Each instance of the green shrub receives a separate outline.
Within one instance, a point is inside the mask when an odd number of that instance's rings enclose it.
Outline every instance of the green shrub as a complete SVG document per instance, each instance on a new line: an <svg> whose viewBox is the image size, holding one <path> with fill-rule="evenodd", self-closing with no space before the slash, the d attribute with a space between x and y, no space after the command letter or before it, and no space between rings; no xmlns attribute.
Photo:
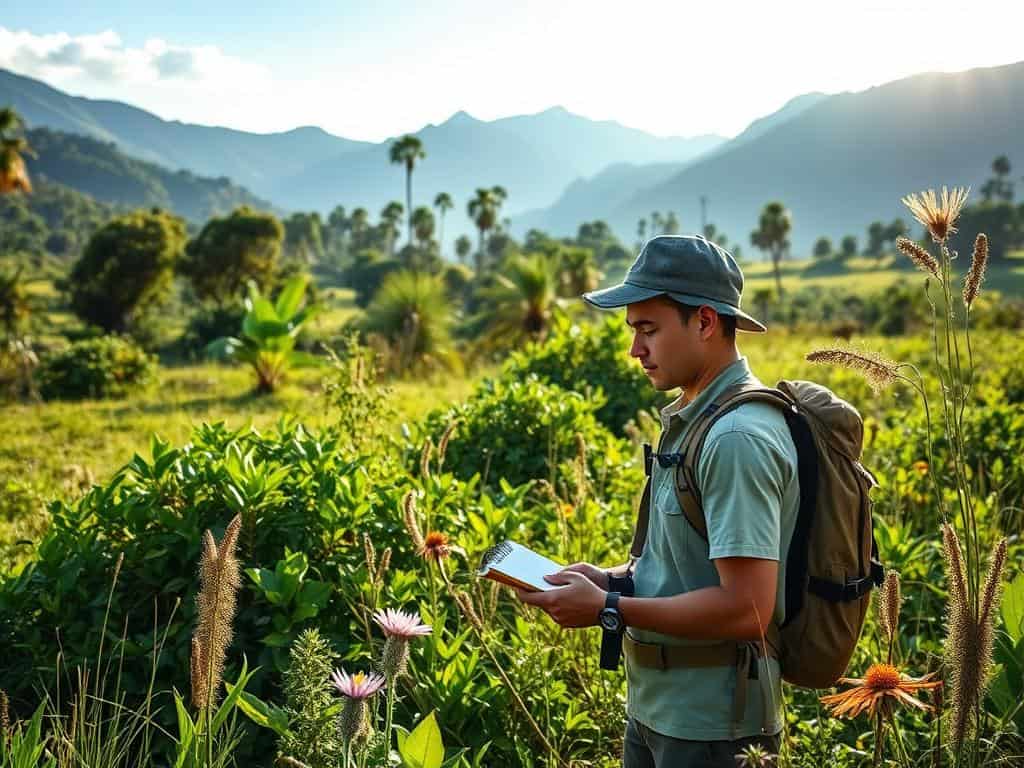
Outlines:
<svg viewBox="0 0 1024 768"><path fill-rule="evenodd" d="M130 339L116 336L105 336L76 342L64 351L43 360L38 371L40 393L46 399L120 398L150 383L155 377L157 370L157 357L148 354Z"/></svg>
<svg viewBox="0 0 1024 768"><path fill-rule="evenodd" d="M563 318L556 321L552 334L546 342L529 344L523 351L512 354L504 370L507 376L518 379L533 375L548 383L583 394L601 404L595 409L595 416L600 423L617 434L622 435L627 422L634 418L638 411L667 404L667 398L653 388L637 363L629 358L630 335L628 328L618 316L597 324L577 325Z"/></svg>
<svg viewBox="0 0 1024 768"><path fill-rule="evenodd" d="M578 451L577 434L582 436L587 452L589 467L595 476L607 474L607 465L629 461L632 451L624 441L618 439L597 421L595 413L603 404L603 397L596 395L589 397L548 384L531 375L522 380L504 377L484 381L467 401L446 410L438 410L429 415L425 423L426 432L436 443L451 421L458 421L458 426L447 447L444 468L464 480L480 473L484 484L502 479L515 486L533 480L556 480L559 464L575 457Z"/></svg>

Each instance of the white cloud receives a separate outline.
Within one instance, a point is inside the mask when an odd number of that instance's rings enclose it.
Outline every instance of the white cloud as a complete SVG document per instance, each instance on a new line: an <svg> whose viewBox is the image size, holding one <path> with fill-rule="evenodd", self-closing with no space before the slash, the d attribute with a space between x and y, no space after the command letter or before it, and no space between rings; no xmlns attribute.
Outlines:
<svg viewBox="0 0 1024 768"><path fill-rule="evenodd" d="M226 54L216 46L189 46L173 45L159 38L148 39L140 48L127 46L116 32L109 30L97 34L72 36L65 33L56 33L39 35L25 31L12 31L0 26L0 66L59 85L67 83L88 84L95 86L121 86L160 85L178 81L187 81L193 86L217 89L233 83L256 82L267 79L268 73L262 66Z"/></svg>

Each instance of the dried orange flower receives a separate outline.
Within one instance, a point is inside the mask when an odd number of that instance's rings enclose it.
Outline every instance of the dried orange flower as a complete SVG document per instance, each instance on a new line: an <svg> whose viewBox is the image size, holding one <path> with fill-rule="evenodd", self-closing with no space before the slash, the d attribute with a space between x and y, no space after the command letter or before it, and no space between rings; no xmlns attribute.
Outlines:
<svg viewBox="0 0 1024 768"><path fill-rule="evenodd" d="M968 197L969 188L955 187L950 191L947 187L943 186L940 198L935 191L931 189L902 198L902 202L908 207L914 218L926 228L936 243L943 244L957 231L954 225Z"/></svg>
<svg viewBox="0 0 1024 768"><path fill-rule="evenodd" d="M863 679L842 678L840 682L856 686L845 691L821 697L820 701L831 709L833 715L839 717L855 717L865 712L872 716L880 706L884 707L891 703L901 703L924 710L932 708L912 695L920 690L932 689L942 685L941 681L931 680L934 672L917 679L901 673L894 665L876 663L871 666Z"/></svg>
<svg viewBox="0 0 1024 768"><path fill-rule="evenodd" d="M426 535L422 546L418 551L419 555L428 560L438 561L448 557L450 553L449 538L445 533L437 531L429 531Z"/></svg>

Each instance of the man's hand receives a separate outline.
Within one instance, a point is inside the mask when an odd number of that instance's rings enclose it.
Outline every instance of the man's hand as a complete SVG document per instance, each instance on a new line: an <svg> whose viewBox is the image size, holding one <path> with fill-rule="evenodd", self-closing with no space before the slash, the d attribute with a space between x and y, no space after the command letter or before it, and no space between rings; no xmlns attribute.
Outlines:
<svg viewBox="0 0 1024 768"><path fill-rule="evenodd" d="M541 608L560 626L568 628L588 627L598 624L598 615L605 605L606 593L586 576L577 571L566 569L552 575L545 576L546 581L555 585L560 585L558 589L535 592L516 590L519 598L525 603Z"/></svg>
<svg viewBox="0 0 1024 768"><path fill-rule="evenodd" d="M608 573L603 569L590 563L580 562L565 567L560 573L567 571L580 573L602 590L607 591L609 586L608 581Z"/></svg>

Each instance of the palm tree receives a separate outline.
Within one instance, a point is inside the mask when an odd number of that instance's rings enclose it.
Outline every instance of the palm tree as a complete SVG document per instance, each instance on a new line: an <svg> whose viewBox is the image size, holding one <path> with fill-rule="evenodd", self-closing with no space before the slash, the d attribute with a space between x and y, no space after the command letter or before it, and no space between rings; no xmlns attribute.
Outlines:
<svg viewBox="0 0 1024 768"><path fill-rule="evenodd" d="M369 227L369 215L367 210L361 206L352 211L348 224L351 240L351 246L354 251L358 250L365 245L364 240L365 233Z"/></svg>
<svg viewBox="0 0 1024 768"><path fill-rule="evenodd" d="M381 222L384 228L387 245L387 249L389 256L393 257L395 250L395 242L398 231L398 224L403 216L404 210L402 204L396 201L392 201L385 206L380 215ZM410 218L410 228L411 226L411 216Z"/></svg>
<svg viewBox="0 0 1024 768"><path fill-rule="evenodd" d="M460 262L465 263L472 249L472 241L465 235L460 235L455 242L455 248L456 254Z"/></svg>
<svg viewBox="0 0 1024 768"><path fill-rule="evenodd" d="M425 206L420 206L413 212L412 221L414 232L418 247L422 249L428 248L433 237L435 225L435 218L433 212Z"/></svg>
<svg viewBox="0 0 1024 768"><path fill-rule="evenodd" d="M784 294L781 281L780 263L783 255L788 249L790 244L788 237L792 227L792 221L790 213L781 202L775 201L767 204L762 211L759 221L759 228L751 233L751 244L769 254L771 258L776 282L777 296L781 298Z"/></svg>
<svg viewBox="0 0 1024 768"><path fill-rule="evenodd" d="M481 274L483 265L485 238L486 233L493 230L498 220L498 216L501 206L507 197L507 193L503 187L495 186L489 189L483 188L477 188L474 198L469 201L467 208L468 215L474 222L479 231L479 244L477 256L476 272L477 278Z"/></svg>
<svg viewBox="0 0 1024 768"><path fill-rule="evenodd" d="M454 205L452 198L448 193L442 192L437 195L433 202L433 206L439 211L440 217L440 225L439 240L442 257L444 252L444 220L446 212L452 209Z"/></svg>
<svg viewBox="0 0 1024 768"><path fill-rule="evenodd" d="M602 277L602 273L597 268L592 250L584 247L567 247L560 250L559 281L560 295L570 298L576 298L586 292L596 289Z"/></svg>
<svg viewBox="0 0 1024 768"><path fill-rule="evenodd" d="M391 144L390 151L390 162L394 164L400 164L405 166L406 174L406 209L409 213L408 224L408 245L412 244L413 231L412 214L412 194L411 179L413 170L417 160L426 158L426 154L420 139L411 135L405 135Z"/></svg>
<svg viewBox="0 0 1024 768"><path fill-rule="evenodd" d="M674 211L669 211L664 222L664 234L678 234L680 230L680 223L676 214Z"/></svg>
<svg viewBox="0 0 1024 768"><path fill-rule="evenodd" d="M18 134L24 129L24 121L11 107L0 109L0 194L7 194L15 191L32 192L32 186L26 168L23 155L33 155L26 139Z"/></svg>
<svg viewBox="0 0 1024 768"><path fill-rule="evenodd" d="M653 237L662 234L662 229L664 221L661 212L655 211L650 214L651 230L651 236Z"/></svg>
<svg viewBox="0 0 1024 768"><path fill-rule="evenodd" d="M450 303L447 299L445 283L441 277L402 269L387 277L368 308L362 328L369 333L377 334L386 341L393 354L391 367L395 373L408 373L431 367L439 363L446 368L458 364L450 348L450 333L451 317L447 309Z"/></svg>
<svg viewBox="0 0 1024 768"><path fill-rule="evenodd" d="M504 273L495 275L495 283L482 291L485 309L479 319L487 329L481 344L486 348L513 345L525 340L537 340L543 338L549 329L554 311L560 304L557 294L558 282L557 264L553 258L544 254L535 254L527 256L516 256L506 261Z"/></svg>
<svg viewBox="0 0 1024 768"><path fill-rule="evenodd" d="M639 244L637 250L640 250L646 241L647 221L645 218L639 218L637 225L637 235Z"/></svg>

